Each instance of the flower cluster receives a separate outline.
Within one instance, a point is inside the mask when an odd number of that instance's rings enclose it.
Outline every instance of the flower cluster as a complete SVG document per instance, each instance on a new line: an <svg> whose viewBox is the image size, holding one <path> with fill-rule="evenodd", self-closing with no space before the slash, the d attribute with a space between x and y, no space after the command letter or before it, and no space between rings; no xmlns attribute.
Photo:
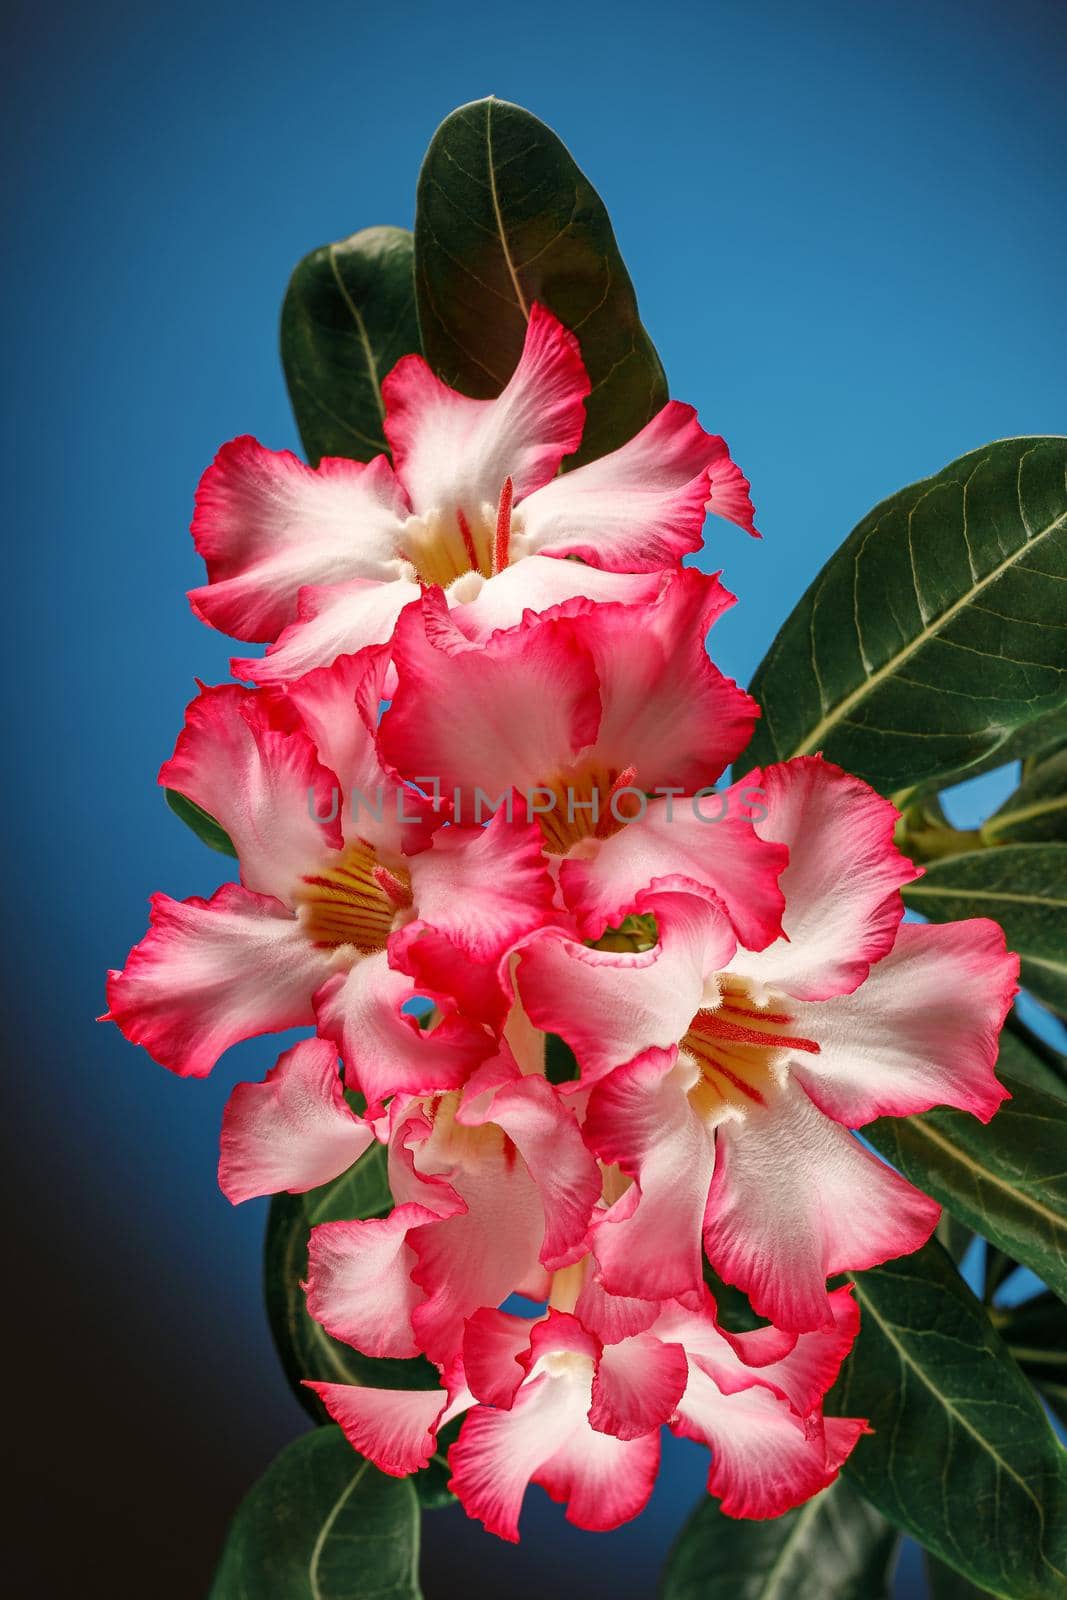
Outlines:
<svg viewBox="0 0 1067 1600"><path fill-rule="evenodd" d="M919 1248L937 1223L938 1207L872 1154L854 1131L873 1119L951 1104L987 1121L1005 1095L992 1070L1018 967L995 923L905 924L900 890L918 871L894 848L894 807L819 756L787 761L714 788L746 747L759 707L711 663L705 634L732 598L716 577L685 567L711 510L755 533L747 481L690 408L672 401L626 446L573 472L559 469L581 440L588 383L575 337L535 306L519 367L498 400L471 401L444 386L417 355L403 359L382 386L392 461L325 460L314 470L245 438L225 447L201 482L193 531L210 580L190 598L204 621L269 650L233 664L237 682L200 690L159 781L205 810L231 837L241 872L209 900L154 897L150 930L109 982L109 1017L173 1072L204 1076L232 1043L296 1026L314 1029L258 1082L237 1086L224 1113L219 1182L232 1201L326 1184L382 1143L394 1205L388 1216L323 1223L310 1233L307 1308L327 1331L370 1357L429 1357L441 1382L428 1391L311 1384L356 1449L391 1474L425 1466L445 1424L464 1418L449 1456L454 1493L492 1532L514 1540L526 1485L539 1482L582 1528L608 1529L641 1511L655 1480L663 1425L711 1449L710 1489L731 1516L773 1517L830 1483L867 1424L823 1413L823 1400L858 1330L851 1288L830 1281ZM705 1268L744 1292L763 1326L742 1334L722 1325Z"/></svg>

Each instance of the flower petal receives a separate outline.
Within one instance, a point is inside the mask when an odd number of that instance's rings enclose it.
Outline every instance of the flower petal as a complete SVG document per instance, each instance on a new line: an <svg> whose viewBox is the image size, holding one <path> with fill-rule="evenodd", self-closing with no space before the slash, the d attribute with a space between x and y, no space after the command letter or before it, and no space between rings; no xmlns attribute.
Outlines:
<svg viewBox="0 0 1067 1600"><path fill-rule="evenodd" d="M716 1161L706 1215L704 1237L708 1258L722 1277L746 1291L755 1310L783 1328L801 1330L832 1326L834 1318L824 1280L838 1273L868 1268L918 1249L934 1231L941 1209L863 1147L850 1133L816 1109L801 1086L790 1079L784 1087L768 1092L764 1105L751 1105L742 1121L723 1122L717 1130Z"/></svg>
<svg viewBox="0 0 1067 1600"><path fill-rule="evenodd" d="M129 955L124 970L108 974L109 1016L131 1042L143 1045L157 1062L182 1076L206 1076L226 1048L245 1039L314 1022L312 996L331 970L327 956L309 943L292 914L277 900L250 892L234 884L225 884L208 900L195 897L181 903L161 894L153 896L149 931Z"/></svg>
<svg viewBox="0 0 1067 1600"><path fill-rule="evenodd" d="M734 971L802 999L817 1000L855 989L866 977L871 965L892 947L904 911L899 887L918 875L918 870L895 849L893 834L898 814L892 805L859 780L818 757L802 757L752 773L742 783L755 784L766 794L767 817L754 825L761 836L787 845L790 861L779 882L787 904L783 922L786 936L757 954L740 953L731 966Z"/></svg>
<svg viewBox="0 0 1067 1600"><path fill-rule="evenodd" d="M354 577L392 579L401 573L399 546L402 525L409 512L385 455L366 464L342 458L325 458L312 470L289 451L271 452L247 435L224 445L198 487L192 532L197 551L206 560L209 582L188 595L196 615L226 634L246 640L271 640L294 617L297 592L305 585L334 583Z"/></svg>
<svg viewBox="0 0 1067 1600"><path fill-rule="evenodd" d="M317 871L342 842L339 815L324 823L315 819L330 816L338 799L337 779L320 762L308 733L296 726L280 727L270 693L226 685L203 689L187 708L185 723L172 757L160 770L159 783L187 797L208 812L229 835L237 853L243 886L257 893L274 895L289 904L302 876Z"/></svg>
<svg viewBox="0 0 1067 1600"><path fill-rule="evenodd" d="M435 1450L437 1430L448 1404L448 1395L440 1388L421 1390L391 1390L304 1380L305 1385L319 1396L333 1420L338 1423L352 1447L386 1474L403 1477L426 1467Z"/></svg>
<svg viewBox="0 0 1067 1600"><path fill-rule="evenodd" d="M515 562L501 572L475 586L468 575L444 592L458 629L471 640L485 639L495 632L517 626L527 611L541 613L575 598L584 598L601 603L646 604L654 600L662 585L661 572L631 573L606 572L582 562L533 554ZM461 602L460 596L476 586L474 597Z"/></svg>
<svg viewBox="0 0 1067 1600"><path fill-rule="evenodd" d="M759 837L750 818L757 791L746 780L709 800L663 798L649 802L645 815L605 839L588 839L560 868L560 887L584 938L597 939L607 927L615 927L636 911L640 897L650 890L676 890L708 893L725 909L741 943L751 950L762 949L780 933L784 901L777 879L788 862L787 848Z"/></svg>
<svg viewBox="0 0 1067 1600"><path fill-rule="evenodd" d="M615 451L547 482L521 504L521 532L513 540L519 554L527 556L539 551L574 557L614 571L647 571L674 566L687 554L699 549L709 494L709 470L717 468L720 480L716 506L734 507L734 499L726 489L724 467L731 462L724 440L704 432L692 407L671 400L640 432ZM744 524L750 525L752 513L749 501Z"/></svg>
<svg viewBox="0 0 1067 1600"><path fill-rule="evenodd" d="M472 400L438 380L420 355L402 357L381 384L386 411L384 430L392 450L397 474L416 513L463 508L471 521L485 503L496 506L505 479L510 476L518 499L553 478L562 459L577 449L585 424L584 400L590 388L575 338L541 305L532 306L522 356L507 385L496 400Z"/></svg>
<svg viewBox="0 0 1067 1600"><path fill-rule="evenodd" d="M423 1225L435 1223L448 1200L438 1196L436 1208L411 1203L397 1206L387 1217L327 1222L312 1228L309 1239L309 1267L306 1287L308 1311L332 1336L373 1357L411 1358L421 1351L412 1327L412 1312L423 1296L411 1277L416 1261L411 1239Z"/></svg>
<svg viewBox="0 0 1067 1600"><path fill-rule="evenodd" d="M524 792L571 761L595 736L600 716L599 685L595 669L579 638L581 630L571 619L540 623L532 617L518 627L478 643L465 638L438 591L429 591L420 605L407 608L398 621L394 652L399 688L380 729L385 758L406 778L438 781L446 794L456 788L467 791L468 805L475 803L474 787L482 789L484 816L516 788Z"/></svg>
<svg viewBox="0 0 1067 1600"><path fill-rule="evenodd" d="M936 1105L956 1106L987 1122L1008 1094L995 1075L1000 1030L1017 988L1018 957L1006 951L1003 931L994 921L975 919L942 925L901 924L893 949L872 967L868 980L852 993L794 1008L794 1028L818 1041L820 1054L793 1063L792 1069L818 1107L836 1120L854 1128L882 1115L902 1116L925 1111Z"/></svg>
<svg viewBox="0 0 1067 1600"><path fill-rule="evenodd" d="M419 584L399 573L388 579L354 578L332 584L302 586L295 600L295 618L285 625L262 657L240 657L230 660L232 675L261 685L284 684L318 668L328 666L339 657L390 641L400 610L420 596Z"/></svg>
<svg viewBox="0 0 1067 1600"><path fill-rule="evenodd" d="M586 1140L604 1163L616 1165L635 1180L634 1186L597 1219L593 1242L601 1282L608 1293L656 1300L703 1291L701 1233L714 1162L713 1138L689 1103L687 1092L695 1075L691 1064L670 1052L651 1050L599 1083L591 1095L584 1130Z"/></svg>
<svg viewBox="0 0 1067 1600"><path fill-rule="evenodd" d="M277 1192L301 1193L335 1179L359 1158L374 1140L373 1127L353 1114L343 1095L335 1048L324 1040L306 1039L281 1055L262 1083L240 1083L233 1089L223 1115L219 1176L220 1188L233 1203Z"/></svg>
<svg viewBox="0 0 1067 1600"><path fill-rule="evenodd" d="M534 1473L533 1481L543 1486L552 1499L567 1504L566 1519L578 1527L592 1531L609 1531L638 1515L644 1509L654 1486L660 1459L659 1429L628 1441L583 1425L568 1436L555 1454Z"/></svg>
<svg viewBox="0 0 1067 1600"><path fill-rule="evenodd" d="M594 1378L589 1418L592 1429L626 1440L639 1438L668 1422L677 1409L688 1380L688 1362L681 1344L663 1342L651 1333L643 1333L604 1348Z"/></svg>
<svg viewBox="0 0 1067 1600"><path fill-rule="evenodd" d="M415 1018L400 1009L419 995L410 978L389 968L387 952L382 951L358 959L347 972L332 975L314 996L319 1031L337 1045L346 1065L346 1082L362 1091L368 1103L368 1117L377 1115L385 1099L394 1094L430 1093L457 1087L493 1048L491 1039L479 1026L449 1013L428 1030L420 1030Z"/></svg>

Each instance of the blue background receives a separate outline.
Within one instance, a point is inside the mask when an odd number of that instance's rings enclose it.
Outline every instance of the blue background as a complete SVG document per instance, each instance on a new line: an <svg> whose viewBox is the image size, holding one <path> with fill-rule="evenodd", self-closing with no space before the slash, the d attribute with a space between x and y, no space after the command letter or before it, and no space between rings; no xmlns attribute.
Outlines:
<svg viewBox="0 0 1067 1600"><path fill-rule="evenodd" d="M15 227L5 250L3 381L8 414L5 783L7 845L6 1033L10 1044L8 1267L21 1350L9 1439L27 1487L27 1592L191 1597L204 1591L225 1523L241 1493L303 1421L280 1376L259 1304L260 1203L232 1212L213 1185L219 1113L232 1082L262 1073L275 1057L270 1042L242 1047L204 1085L177 1081L91 1018L103 1008L102 976L143 932L149 890L207 894L227 873L167 811L153 784L194 684L224 678L229 647L190 616L182 592L201 578L186 531L196 479L221 441L248 430L273 447L296 445L276 352L277 312L290 268L307 249L372 222L411 223L417 165L437 122L456 104L490 92L525 103L558 130L604 195L672 385L730 445L752 480L765 543L715 523L708 555L743 602L715 631L716 659L743 682L823 559L876 499L991 437L1065 428L1065 10L1056 0L982 4L606 3L329 5L188 3L164 8L102 1L94 7L16 5L9 19L4 186ZM647 1517L610 1538L579 1535L534 1491L520 1555L449 1512L427 1519L429 1593L649 1597L668 1541L701 1489L700 1453L675 1446Z"/></svg>

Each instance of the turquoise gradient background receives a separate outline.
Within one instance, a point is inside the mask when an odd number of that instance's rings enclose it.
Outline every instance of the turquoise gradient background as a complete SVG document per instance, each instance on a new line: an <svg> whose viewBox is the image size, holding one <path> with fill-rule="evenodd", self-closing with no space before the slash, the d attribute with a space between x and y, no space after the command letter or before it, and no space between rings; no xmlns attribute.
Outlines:
<svg viewBox="0 0 1067 1600"><path fill-rule="evenodd" d="M229 1087L274 1061L272 1042L242 1046L206 1084L180 1083L92 1019L103 1007L103 974L143 932L149 890L208 894L227 872L168 812L153 784L194 684L224 678L229 646L191 617L182 595L201 575L186 532L196 480L221 441L248 430L273 447L296 446L276 352L277 313L290 268L307 249L372 222L411 223L417 165L437 122L456 104L490 92L524 103L558 130L605 197L674 392L726 437L752 481L764 543L715 523L706 555L742 601L716 629L712 649L724 669L746 682L801 589L874 501L993 436L1064 429L1067 298L1065 11L1055 0L983 4L694 3L360 4L25 5L9 10L4 189L14 223L5 248L6 578L6 1034L10 1047L8 1266L20 1350L9 1443L25 1486L25 1592L67 1594L101 1581L112 1596L203 1594L225 1523L243 1490L303 1423L272 1352L258 1297L262 1203L233 1212L214 1187L218 1121ZM453 1511L427 1519L427 1598L481 1594L650 1597L666 1546L702 1487L700 1452L674 1445L649 1514L615 1536L582 1536L535 1490L521 1553L494 1542ZM900 1595L920 1594L913 1562L897 1582Z"/></svg>

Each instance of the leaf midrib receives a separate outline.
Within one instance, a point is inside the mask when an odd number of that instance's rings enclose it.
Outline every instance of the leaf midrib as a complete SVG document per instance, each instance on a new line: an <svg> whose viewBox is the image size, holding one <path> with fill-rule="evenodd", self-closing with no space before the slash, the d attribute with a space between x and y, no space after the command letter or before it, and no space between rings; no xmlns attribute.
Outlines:
<svg viewBox="0 0 1067 1600"><path fill-rule="evenodd" d="M991 1169L974 1160L960 1147L920 1119L913 1119L910 1124L911 1131L947 1151L956 1162L977 1174L982 1181L1001 1189L1022 1205L1028 1206L1036 1213L1045 1217L1054 1228L1064 1229L1064 1219L1060 1214L1044 1206L1039 1200L1026 1190L1020 1190L1001 1178Z"/></svg>
<svg viewBox="0 0 1067 1600"><path fill-rule="evenodd" d="M1030 537L938 617L926 625L916 637L872 673L822 717L814 729L792 752L792 757L808 754L817 749L828 733L926 643L937 637L946 625L980 593L1025 555L1029 553L1046 537L1067 524L1067 513L1063 513L1039 532ZM986 457L974 467L975 473L990 458ZM1026 454L1020 460L1020 468Z"/></svg>

